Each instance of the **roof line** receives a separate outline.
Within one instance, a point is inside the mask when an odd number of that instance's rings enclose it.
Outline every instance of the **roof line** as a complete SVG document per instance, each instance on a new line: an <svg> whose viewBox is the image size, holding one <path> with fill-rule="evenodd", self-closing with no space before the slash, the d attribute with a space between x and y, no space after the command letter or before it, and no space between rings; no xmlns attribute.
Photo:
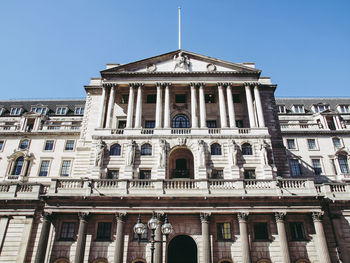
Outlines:
<svg viewBox="0 0 350 263"><path fill-rule="evenodd" d="M12 98L5 100L0 100L0 102L5 102L24 101L72 101L76 100L77 101L82 100L86 100L86 98L82 97L81 98L75 97L73 98L18 98L14 99Z"/></svg>
<svg viewBox="0 0 350 263"><path fill-rule="evenodd" d="M302 97L298 96L285 96L281 97L279 96L275 96L276 99L349 99L350 97L350 96L327 96L321 97L305 96Z"/></svg>

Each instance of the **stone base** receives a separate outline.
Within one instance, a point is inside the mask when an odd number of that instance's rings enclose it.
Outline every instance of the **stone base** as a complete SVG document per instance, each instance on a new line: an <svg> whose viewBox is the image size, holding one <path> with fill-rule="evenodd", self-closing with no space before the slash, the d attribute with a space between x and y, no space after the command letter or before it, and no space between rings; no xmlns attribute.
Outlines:
<svg viewBox="0 0 350 263"><path fill-rule="evenodd" d="M103 172L102 172L103 170L98 167L95 167L92 169L91 176L88 178L93 179L100 179L105 177L102 177ZM103 173L106 174L106 173L107 172Z"/></svg>
<svg viewBox="0 0 350 263"><path fill-rule="evenodd" d="M156 179L166 179L166 169L164 168L158 168L157 171L155 180Z"/></svg>
<svg viewBox="0 0 350 263"><path fill-rule="evenodd" d="M123 178L131 180L129 179L133 179L133 167L131 166L125 166L124 170L124 174Z"/></svg>
<svg viewBox="0 0 350 263"><path fill-rule="evenodd" d="M207 169L204 167L199 167L198 169L198 173L197 178L193 178L196 179L207 179Z"/></svg>
<svg viewBox="0 0 350 263"><path fill-rule="evenodd" d="M240 168L237 166L231 166L231 169L230 178L226 178L229 179L240 179L241 177L240 172Z"/></svg>

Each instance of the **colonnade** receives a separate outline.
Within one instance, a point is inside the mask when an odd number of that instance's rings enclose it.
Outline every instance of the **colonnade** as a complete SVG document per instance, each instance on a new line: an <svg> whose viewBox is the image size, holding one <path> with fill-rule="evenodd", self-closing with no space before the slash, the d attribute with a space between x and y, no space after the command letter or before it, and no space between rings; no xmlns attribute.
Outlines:
<svg viewBox="0 0 350 263"><path fill-rule="evenodd" d="M205 83L189 83L190 90L191 118L191 128L207 128L206 117L207 119L205 100ZM221 128L236 128L236 122L231 83L217 83L218 93L218 99ZM249 121L250 128L265 127L263 108L260 95L259 83L244 83ZM142 107L144 83L129 83L129 93L127 113L126 128L142 128ZM155 128L170 128L170 89L171 83L156 83L156 100L155 123ZM102 93L100 105L100 109L98 122L99 128L111 128L113 115L113 110L115 102L115 95L117 84L104 84L102 87ZM109 96L107 99L107 88L110 89ZM164 94L164 105L162 104L163 100L163 92ZM136 107L134 105L136 96ZM198 102L197 99L197 90L198 92ZM196 108L199 103L199 109ZM225 96L225 89L226 91L226 99Z"/></svg>
<svg viewBox="0 0 350 263"><path fill-rule="evenodd" d="M326 239L322 221L323 212L313 212L312 215L316 236L315 244L319 257L320 263L331 263L331 261ZM252 263L249 238L248 223L248 219L249 213L245 212L237 213L239 226L242 263ZM211 249L210 228L210 214L206 213L200 213L201 231L202 235L201 254L201 263L211 263L212 253ZM291 261L285 225L285 221L286 213L279 212L274 214L276 222L280 246L280 255L282 263L290 263ZM77 235L77 242L74 263L80 263L84 262L84 255L87 231L87 225L90 217L88 213L78 213L79 221L79 229ZM51 223L53 218L51 213L43 213L42 222L42 226L35 261L37 263L44 263ZM123 263L124 227L127 215L123 213L121 214L116 214L116 225L114 263ZM159 242L155 248L155 263L162 263L162 246ZM156 229L156 240L162 240L162 235L160 229Z"/></svg>

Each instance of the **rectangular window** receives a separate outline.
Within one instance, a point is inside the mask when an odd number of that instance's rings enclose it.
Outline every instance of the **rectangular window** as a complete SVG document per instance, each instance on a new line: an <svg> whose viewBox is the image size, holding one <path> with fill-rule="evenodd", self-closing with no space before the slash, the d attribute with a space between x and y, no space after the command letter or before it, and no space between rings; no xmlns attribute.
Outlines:
<svg viewBox="0 0 350 263"><path fill-rule="evenodd" d="M255 170L254 170L246 169L248 170L244 170L244 179L256 179Z"/></svg>
<svg viewBox="0 0 350 263"><path fill-rule="evenodd" d="M208 120L209 121L206 121L208 129L209 128L217 128L217 124L216 120Z"/></svg>
<svg viewBox="0 0 350 263"><path fill-rule="evenodd" d="M268 231L268 227L266 222L261 222L257 223L254 223L254 236L255 240L264 240L264 241L269 239Z"/></svg>
<svg viewBox="0 0 350 263"><path fill-rule="evenodd" d="M63 222L61 226L60 239L61 240L71 241L74 240L76 225L76 223L74 222Z"/></svg>
<svg viewBox="0 0 350 263"><path fill-rule="evenodd" d="M40 169L39 176L47 176L48 174L48 173L50 162L49 160L43 160L41 163Z"/></svg>
<svg viewBox="0 0 350 263"><path fill-rule="evenodd" d="M315 175L320 175L322 174L322 170L321 163L320 159L312 159L312 163Z"/></svg>
<svg viewBox="0 0 350 263"><path fill-rule="evenodd" d="M307 139L308 147L309 150L316 150L317 148L316 142L315 139Z"/></svg>
<svg viewBox="0 0 350 263"><path fill-rule="evenodd" d="M340 108L340 112L343 113L350 113L350 105L341 105Z"/></svg>
<svg viewBox="0 0 350 263"><path fill-rule="evenodd" d="M56 115L66 115L67 111L67 107L57 107L56 110Z"/></svg>
<svg viewBox="0 0 350 263"><path fill-rule="evenodd" d="M12 109L11 107L10 115L20 115L21 111L21 108L19 107L13 107Z"/></svg>
<svg viewBox="0 0 350 263"><path fill-rule="evenodd" d="M287 139L287 148L290 149L296 149L295 139Z"/></svg>
<svg viewBox="0 0 350 263"><path fill-rule="evenodd" d="M155 121L153 120L146 120L145 123L145 128L155 128Z"/></svg>
<svg viewBox="0 0 350 263"><path fill-rule="evenodd" d="M297 113L304 113L304 106L302 105L294 105L294 112Z"/></svg>
<svg viewBox="0 0 350 263"><path fill-rule="evenodd" d="M341 148L342 147L341 140L338 138L332 138L333 144L335 148Z"/></svg>
<svg viewBox="0 0 350 263"><path fill-rule="evenodd" d="M291 168L292 176L301 176L301 172L299 162L297 159L292 159L291 158L290 163Z"/></svg>
<svg viewBox="0 0 350 263"><path fill-rule="evenodd" d="M111 238L111 231L112 223L108 222L99 222L98 224L96 238L98 240L110 240Z"/></svg>
<svg viewBox="0 0 350 263"><path fill-rule="evenodd" d="M107 175L107 179L119 179L119 170L113 169L108 169Z"/></svg>
<svg viewBox="0 0 350 263"><path fill-rule="evenodd" d="M126 126L126 121L124 120L120 120L118 123L118 129L124 129Z"/></svg>
<svg viewBox="0 0 350 263"><path fill-rule="evenodd" d="M343 174L349 174L349 169L348 165L347 156L343 155L339 155L338 157L338 161L340 166L341 172Z"/></svg>
<svg viewBox="0 0 350 263"><path fill-rule="evenodd" d="M186 94L176 94L175 97L175 103L186 103Z"/></svg>
<svg viewBox="0 0 350 263"><path fill-rule="evenodd" d="M294 241L299 241L304 240L306 239L304 229L303 223L301 222L291 222L290 224L289 222L290 228L291 239Z"/></svg>
<svg viewBox="0 0 350 263"><path fill-rule="evenodd" d="M139 177L139 179L144 179L148 180L151 179L151 170L140 170Z"/></svg>
<svg viewBox="0 0 350 263"><path fill-rule="evenodd" d="M215 94L205 94L205 103L215 103L216 102L215 99Z"/></svg>
<svg viewBox="0 0 350 263"><path fill-rule="evenodd" d="M122 94L121 97L121 104L128 104L129 95L127 94Z"/></svg>
<svg viewBox="0 0 350 263"><path fill-rule="evenodd" d="M236 120L236 127L239 128L243 128L244 127L243 124L243 120Z"/></svg>
<svg viewBox="0 0 350 263"><path fill-rule="evenodd" d="M4 144L4 140L0 140L0 152L3 151Z"/></svg>
<svg viewBox="0 0 350 263"><path fill-rule="evenodd" d="M72 151L74 150L74 146L75 142L74 140L67 140L65 146L65 150L68 151Z"/></svg>
<svg viewBox="0 0 350 263"><path fill-rule="evenodd" d="M233 98L233 102L236 103L241 103L240 94L232 94Z"/></svg>
<svg viewBox="0 0 350 263"><path fill-rule="evenodd" d="M47 151L52 151L53 149L54 144L54 140L47 140L45 143L45 145L44 150Z"/></svg>
<svg viewBox="0 0 350 263"><path fill-rule="evenodd" d="M224 173L222 169L213 169L211 174L211 178L214 179L224 179Z"/></svg>
<svg viewBox="0 0 350 263"><path fill-rule="evenodd" d="M75 110L75 115L83 115L84 113L84 107L76 107Z"/></svg>
<svg viewBox="0 0 350 263"><path fill-rule="evenodd" d="M65 177L70 175L71 160L64 160L62 163L61 172L60 176L61 176Z"/></svg>
<svg viewBox="0 0 350 263"><path fill-rule="evenodd" d="M229 223L218 223L217 226L217 239L220 240L230 240L232 239L231 232L231 224Z"/></svg>
<svg viewBox="0 0 350 263"><path fill-rule="evenodd" d="M286 109L284 105L278 105L278 112L281 113L286 113Z"/></svg>
<svg viewBox="0 0 350 263"><path fill-rule="evenodd" d="M330 107L327 105L314 105L314 109L315 113L322 112L328 109Z"/></svg>
<svg viewBox="0 0 350 263"><path fill-rule="evenodd" d="M146 98L146 103L148 104L152 104L156 103L156 94L148 94Z"/></svg>
<svg viewBox="0 0 350 263"><path fill-rule="evenodd" d="M45 107L33 107L32 106L31 111L36 113L45 115L47 111L47 108Z"/></svg>

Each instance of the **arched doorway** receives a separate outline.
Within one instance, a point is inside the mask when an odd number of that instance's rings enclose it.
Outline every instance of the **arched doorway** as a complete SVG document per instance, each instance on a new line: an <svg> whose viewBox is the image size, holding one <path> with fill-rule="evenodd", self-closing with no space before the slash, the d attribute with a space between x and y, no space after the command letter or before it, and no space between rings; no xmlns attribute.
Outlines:
<svg viewBox="0 0 350 263"><path fill-rule="evenodd" d="M168 258L167 262L170 263L197 263L197 247L195 242L191 237L184 235L181 235L177 236L171 240L168 246Z"/></svg>
<svg viewBox="0 0 350 263"><path fill-rule="evenodd" d="M191 151L187 148L185 147L177 147L170 152L169 157L169 176L167 176L171 179L183 179L181 178L193 179L194 177L194 171L193 167L194 167L193 155Z"/></svg>

